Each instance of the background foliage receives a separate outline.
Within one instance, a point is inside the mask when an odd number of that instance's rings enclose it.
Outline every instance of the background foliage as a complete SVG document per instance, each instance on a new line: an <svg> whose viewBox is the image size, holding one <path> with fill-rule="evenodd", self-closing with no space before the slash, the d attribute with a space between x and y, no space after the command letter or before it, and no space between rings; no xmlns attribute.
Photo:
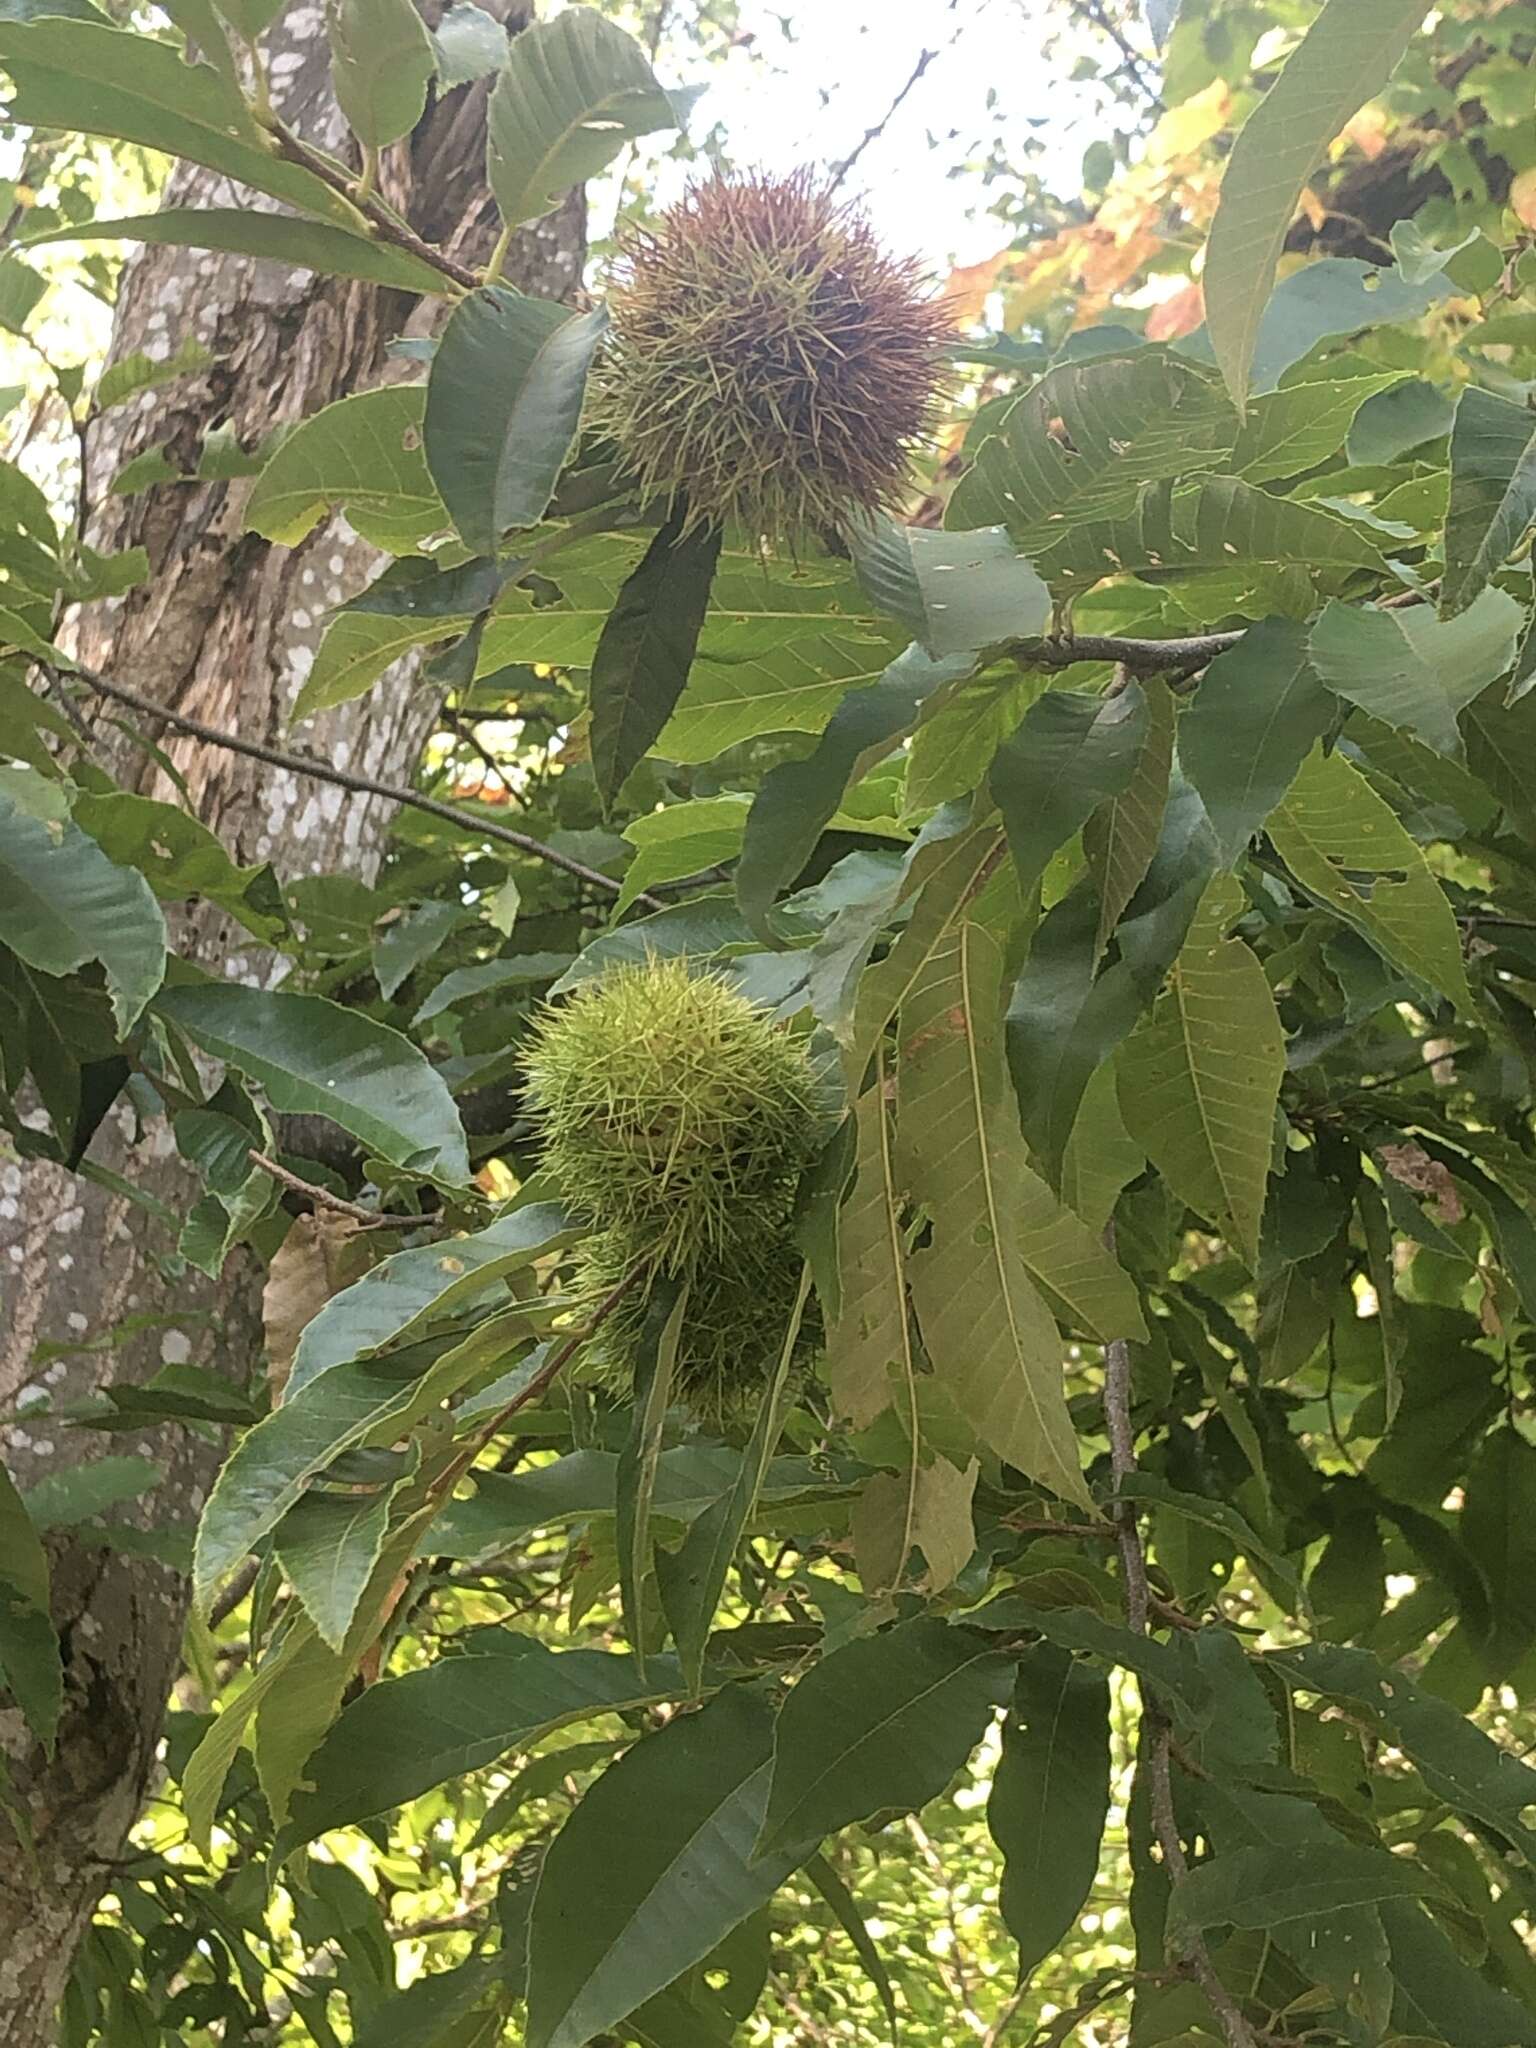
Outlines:
<svg viewBox="0 0 1536 2048"><path fill-rule="evenodd" d="M487 179L509 230L614 164L635 213L688 105L666 64L735 32L718 8L678 23L575 8L511 41L471 4L426 29L406 0L338 0L330 31L355 162L288 147L249 63L269 10L180 3L158 27L62 0L0 17L19 159L0 321L50 362L21 389L0 490L0 1075L10 1152L93 1174L92 1138L115 1107L181 1150L205 1188L189 1216L154 1215L172 1273L265 1264L265 1353L109 1385L89 1412L60 1412L48 1368L113 1329L50 1336L11 1431L95 1430L102 1455L0 1505L0 1635L15 1854L47 1856L25 1765L57 1728L67 1669L48 1616L48 1564L62 1542L153 1551L198 1588L156 1786L80 1954L61 2022L66 2042L491 2043L963 2040L1514 2045L1536 2040L1529 1694L1536 1635L1533 739L1536 306L1536 8L1226 0L1064 11L1061 47L1123 110L1062 196L1022 146L972 164L1005 245L949 284L961 320L949 417L900 521L774 558L728 534L693 646L658 510L633 503L581 416L603 279L581 312L517 296L416 237L376 180L429 99L494 73ZM49 293L113 290L119 243L171 237L450 301L439 343L259 447L207 443L259 540L290 548L336 507L391 563L333 614L275 766L324 782L304 727L419 647L439 721L377 882L237 862L190 808L163 745L179 716L71 659L71 615L132 588L148 565L86 545L91 492L177 491L181 448L93 479L73 459L77 427L205 365L199 347L95 370L57 349ZM825 1351L722 1428L665 1402L667 1335L653 1324L634 1402L584 1374L568 1283L582 1224L555 1199L521 1074L536 1006L649 954L716 970L813 1050L838 1111L796 1213ZM199 1527L163 1514L137 1432L162 1419L232 1447ZM273 205L150 214L165 156L212 165ZM198 902L244 926L258 973L218 981L177 951ZM116 785L90 743L104 708L144 735L157 793Z"/></svg>

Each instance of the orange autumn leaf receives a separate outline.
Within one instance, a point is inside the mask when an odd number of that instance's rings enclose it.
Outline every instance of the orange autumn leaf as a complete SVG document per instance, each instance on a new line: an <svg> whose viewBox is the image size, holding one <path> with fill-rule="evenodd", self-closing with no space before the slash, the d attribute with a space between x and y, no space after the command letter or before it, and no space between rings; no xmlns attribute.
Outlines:
<svg viewBox="0 0 1536 2048"><path fill-rule="evenodd" d="M1524 227L1536 230L1536 167L1522 172L1513 180L1507 202L1510 209Z"/></svg>
<svg viewBox="0 0 1536 2048"><path fill-rule="evenodd" d="M940 296L959 326L978 325L984 318L987 299L995 289L1005 268L1014 260L1015 252L1011 244L976 263L952 268Z"/></svg>
<svg viewBox="0 0 1536 2048"><path fill-rule="evenodd" d="M1192 280L1181 289L1152 309L1147 320L1145 332L1149 341L1164 342L1181 338L1195 331L1204 320L1203 288L1200 280Z"/></svg>

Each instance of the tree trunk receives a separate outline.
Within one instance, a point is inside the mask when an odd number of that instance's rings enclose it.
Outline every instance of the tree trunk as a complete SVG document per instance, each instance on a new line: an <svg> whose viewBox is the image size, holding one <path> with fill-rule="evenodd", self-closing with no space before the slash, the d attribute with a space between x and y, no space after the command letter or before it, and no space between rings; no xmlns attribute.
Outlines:
<svg viewBox="0 0 1536 2048"><path fill-rule="evenodd" d="M435 310L402 297L269 264L166 248L144 252L123 277L113 350L165 358L193 335L215 352L210 369L110 412L90 435L91 542L102 549L144 545L152 567L144 585L76 622L81 659L162 702L243 734L273 739L312 662L329 607L362 585L378 561L338 517L297 550L276 549L241 531L248 483L168 484L122 499L105 492L122 461L157 444L189 457L211 429L229 428L244 445L340 396L399 374L384 346L405 325L424 332ZM128 1200L49 1164L0 1157L0 1406L6 1462L20 1488L111 1451L141 1452L162 1466L161 1482L118 1519L191 1530L222 1451L193 1432L170 1428L122 1437L71 1429L51 1413L109 1383L146 1378L166 1361L191 1360L244 1377L259 1346L260 1272L239 1254L216 1285L167 1267L175 1239ZM45 2048L76 1947L144 1796L181 1647L187 1588L180 1572L70 1536L49 1539L68 1686L56 1756L46 1761L14 1713L0 1711L0 1740L36 1839L38 1869L0 1851L0 2039L10 2048ZM193 808L243 862L271 859L285 879L340 869L371 880L390 821L387 807L168 735L161 744L188 782ZM425 234L471 262L485 259L496 227L483 172L484 84L449 93L388 165L389 195ZM326 715L304 737L318 755L390 779L410 778L435 715L434 694L403 664L366 697ZM329 90L328 55L319 8L299 5L268 39L275 98L302 135L341 154L348 145ZM183 1214L195 1192L162 1121L140 1130L130 1109L117 1108L98 1131L91 1157ZM563 299L578 285L585 248L581 195L520 239L507 271L524 289ZM270 967L246 932L204 906L177 933L181 950L215 972L262 981ZM105 720L97 725L98 753L128 785L171 794L155 762ZM214 174L181 168L166 202L226 206L237 196ZM529 10L518 0L500 9L520 29Z"/></svg>

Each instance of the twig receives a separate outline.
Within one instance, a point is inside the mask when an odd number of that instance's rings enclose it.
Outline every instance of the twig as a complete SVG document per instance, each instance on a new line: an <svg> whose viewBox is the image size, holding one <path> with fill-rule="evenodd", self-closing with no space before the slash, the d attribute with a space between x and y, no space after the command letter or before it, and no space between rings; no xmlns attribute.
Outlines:
<svg viewBox="0 0 1536 2048"><path fill-rule="evenodd" d="M517 848L615 896L621 892L623 883L524 832L481 818L463 808L427 796L403 784L384 781L235 735L168 708L133 690L72 662L60 671L75 677L92 690L204 742L287 771L360 794L374 796L436 816L479 836ZM666 907L662 900L641 891L635 900L657 909Z"/></svg>
<svg viewBox="0 0 1536 2048"><path fill-rule="evenodd" d="M1177 1885L1188 1872L1174 1808L1171 1775L1171 1730L1167 1714L1154 1690L1144 1685L1141 1751L1137 1767L1147 1769L1153 1828L1170 1881ZM1138 1470L1131 1408L1132 1381L1129 1345L1118 1339L1106 1347L1104 1403L1116 1491ZM1117 1500L1115 1512L1118 1540L1126 1584L1126 1623L1136 1634L1147 1635L1152 1605L1145 1550L1134 1504ZM1184 1953L1221 2026L1229 2048L1257 2048L1257 2037L1216 1971L1202 1934L1193 1931L1185 1938ZM1112 1222L1105 1234L1109 1249L1115 1248Z"/></svg>
<svg viewBox="0 0 1536 2048"><path fill-rule="evenodd" d="M404 251L464 290L474 290L481 282L480 273L449 256L414 232L373 192L366 192L348 176L343 167L308 145L274 116L269 127L279 154L290 162L299 165L343 197L364 219L377 239Z"/></svg>
<svg viewBox="0 0 1536 2048"><path fill-rule="evenodd" d="M869 127L849 155L832 167L828 188L833 191L842 183L866 149L882 135L891 120L942 51L924 47L914 68L879 121Z"/></svg>
<svg viewBox="0 0 1536 2048"><path fill-rule="evenodd" d="M254 1556L248 1558L211 1604L208 1619L210 1629L217 1629L243 1601L251 1591L261 1570L262 1560Z"/></svg>
<svg viewBox="0 0 1536 2048"><path fill-rule="evenodd" d="M1165 101L1148 76L1149 67L1146 61L1132 46L1101 0L1084 0L1084 9L1090 21L1114 44L1122 59L1122 67L1138 90L1144 93L1153 109L1159 112L1165 111Z"/></svg>
<svg viewBox="0 0 1536 2048"><path fill-rule="evenodd" d="M310 1182L257 1149L251 1147L247 1155L253 1164L291 1191L309 1199L313 1206L346 1216L368 1229L386 1226L420 1228L429 1223L431 1219L420 1215L374 1211L335 1194L323 1186Z"/></svg>
<svg viewBox="0 0 1536 2048"><path fill-rule="evenodd" d="M1160 640L1095 635L1048 637L1003 643L999 651L1013 659L1020 667L1058 670L1082 661L1116 663L1136 675L1190 675L1244 640L1246 628L1183 638Z"/></svg>

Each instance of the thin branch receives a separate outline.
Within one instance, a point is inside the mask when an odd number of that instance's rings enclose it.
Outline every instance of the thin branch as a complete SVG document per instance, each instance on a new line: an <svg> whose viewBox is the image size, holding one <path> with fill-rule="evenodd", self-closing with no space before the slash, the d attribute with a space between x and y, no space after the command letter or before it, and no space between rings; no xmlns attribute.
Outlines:
<svg viewBox="0 0 1536 2048"><path fill-rule="evenodd" d="M1191 675L1245 639L1246 628L1182 638L1159 640L1096 635L1045 637L1004 643L999 651L1013 659L1022 668L1059 670L1080 662L1116 663L1136 675Z"/></svg>
<svg viewBox="0 0 1536 2048"><path fill-rule="evenodd" d="M424 240L395 215L375 192L365 191L339 164L308 145L281 121L272 117L269 129L280 155L290 162L299 165L347 200L367 224L376 239L404 251L464 290L474 290L481 282L480 274Z"/></svg>
<svg viewBox="0 0 1536 2048"><path fill-rule="evenodd" d="M1122 67L1137 89L1145 95L1153 109L1159 112L1166 111L1166 102L1149 76L1152 66L1137 52L1108 11L1103 0L1084 0L1084 11L1091 23L1113 43L1122 59Z"/></svg>
<svg viewBox="0 0 1536 2048"><path fill-rule="evenodd" d="M261 1151L253 1148L248 1151L250 1162L289 1190L308 1199L313 1205L350 1218L366 1229L388 1226L407 1228L420 1228L430 1223L431 1219L420 1215L374 1211L335 1194L324 1186L310 1182Z"/></svg>
<svg viewBox="0 0 1536 2048"><path fill-rule="evenodd" d="M509 846L546 862L611 895L620 894L623 883L528 834L479 817L465 809L425 795L404 784L377 779L227 732L164 706L138 692L72 662L60 670L75 677L93 691L211 745L358 794L375 796L435 816L481 837ZM662 900L643 891L635 899L654 909L666 908Z"/></svg>
<svg viewBox="0 0 1536 2048"><path fill-rule="evenodd" d="M911 73L897 93L883 116L865 131L863 136L850 153L832 167L828 189L835 190L844 180L868 147L880 138L889 124L941 51L924 47Z"/></svg>
<svg viewBox="0 0 1536 2048"><path fill-rule="evenodd" d="M1169 1879L1177 1885L1188 1871L1174 1807L1171 1774L1171 1729L1165 1709L1152 1687L1143 1686L1142 1738L1138 1769L1147 1769L1153 1827ZM1104 1402L1116 1491L1137 1471L1133 1418L1131 1361L1128 1343L1118 1339L1106 1348ZM1116 1527L1126 1584L1125 1605L1128 1626L1141 1636L1148 1633L1153 1600L1149 1583L1146 1554L1133 1502L1116 1501ZM1257 2048L1257 2037L1215 1969L1203 1936L1196 1931L1185 1938L1184 1954L1221 2025L1229 2048ZM1114 1224L1105 1232L1108 1248L1114 1249Z"/></svg>

